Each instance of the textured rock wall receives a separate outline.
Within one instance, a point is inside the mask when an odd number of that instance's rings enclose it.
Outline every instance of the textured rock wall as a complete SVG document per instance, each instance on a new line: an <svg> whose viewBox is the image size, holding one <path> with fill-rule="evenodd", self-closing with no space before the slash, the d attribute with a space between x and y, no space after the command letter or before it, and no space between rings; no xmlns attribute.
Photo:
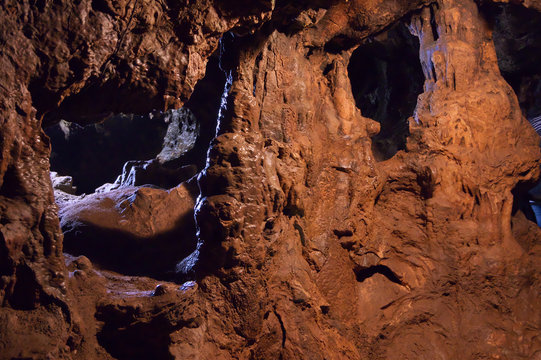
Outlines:
<svg viewBox="0 0 541 360"><path fill-rule="evenodd" d="M50 352L52 357L59 357L72 333L74 324L73 308L68 297L67 274L62 253L62 240L49 175L49 142L41 130L42 120L50 123L65 118L82 123L99 120L111 112L143 112L183 104L198 80L203 77L207 58L214 50L222 33L233 28L245 31L267 17L270 7L264 2L247 7L241 17L234 15L228 4L214 4L203 1L189 4L185 2L163 2L131 0L118 2L85 0L76 2L42 1L7 1L0 4L1 26L0 82L2 89L0 100L1 125L0 210L2 240L0 244L0 297L3 307L2 312L3 356L9 358L35 355L40 359Z"/></svg>
<svg viewBox="0 0 541 360"><path fill-rule="evenodd" d="M472 1L352 1L290 5L273 2L233 6L220 2L110 2L104 1L13 3L2 4L2 44L0 81L8 96L0 96L2 125L0 281L0 332L3 357L102 358L254 359L533 358L541 354L539 339L539 229L514 208L513 192L520 184L536 181L539 170L539 139L522 114L515 93L500 75L489 24ZM193 283L164 285L147 297L155 283L150 279L114 277L93 269L85 258L63 260L61 236L48 173L48 144L38 117L49 123L67 116L84 124L110 111L142 112L181 104L188 99L221 35L232 28L234 33L222 41L222 67L230 77L216 137L211 143L206 169L199 176L200 195L194 208L199 240ZM426 81L410 120L407 147L385 162L374 158L371 139L381 126L356 107L347 68L354 47L397 21L405 21L420 43L419 57Z"/></svg>

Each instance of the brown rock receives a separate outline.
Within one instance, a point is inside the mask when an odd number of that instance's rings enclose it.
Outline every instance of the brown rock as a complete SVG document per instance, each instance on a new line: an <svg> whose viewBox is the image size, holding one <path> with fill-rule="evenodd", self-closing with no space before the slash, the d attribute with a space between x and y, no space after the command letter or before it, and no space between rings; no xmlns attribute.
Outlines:
<svg viewBox="0 0 541 360"><path fill-rule="evenodd" d="M106 268L126 274L151 275L161 277L169 271L169 277L173 276L176 263L195 250L195 225L193 219L194 200L194 185L184 183L168 191L144 187L125 187L108 192L92 194L65 206L59 212L60 224L64 234L64 251L74 255L86 255L94 262Z"/></svg>
<svg viewBox="0 0 541 360"><path fill-rule="evenodd" d="M7 358L149 358L250 359L537 358L541 352L538 334L540 325L539 266L541 231L514 208L516 189L539 178L539 138L523 116L515 92L500 74L491 29L474 0L404 1L374 0L289 2L190 2L106 1L6 2L0 9L0 86L1 139L0 184L0 355ZM220 37L228 30L235 31L222 41L221 64L229 76L216 137L211 144L206 168L199 176L199 191L182 186L168 191L147 188L127 189L90 196L61 210L66 250L87 255L94 262L64 256L47 161L50 150L38 119L51 123L67 116L84 124L114 111L144 112L181 106L189 97ZM380 125L356 107L347 67L356 46L383 32L398 21L406 21L419 42L419 58L426 82L410 120L406 147L384 162L374 155L371 142ZM164 284L158 296L151 296L159 281L130 274L159 276L181 252L159 244L158 235L173 229L194 210L199 241L185 265L193 265L196 283ZM78 221L92 227L95 233L69 238ZM537 0L525 5L539 9ZM111 273L106 268L122 271L123 275Z"/></svg>

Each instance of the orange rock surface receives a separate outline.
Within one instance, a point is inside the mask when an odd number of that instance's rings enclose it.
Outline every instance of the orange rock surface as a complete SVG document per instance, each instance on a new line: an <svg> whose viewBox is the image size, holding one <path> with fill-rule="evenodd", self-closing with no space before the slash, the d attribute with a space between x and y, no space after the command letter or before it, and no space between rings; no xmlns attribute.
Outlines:
<svg viewBox="0 0 541 360"><path fill-rule="evenodd" d="M522 113L515 92L500 73L490 22L474 0L403 1L399 0L302 1L294 4L263 0L253 2L199 1L7 1L0 5L0 262L0 359L534 359L541 358L540 229L516 208L517 188L532 186L539 178L540 153L539 138ZM63 254L63 238L49 174L50 144L41 127L66 118L84 124L99 121L112 112L142 113L179 107L188 101L222 35L221 67L228 75L216 136L210 145L206 167L198 176L198 187L185 183L168 191L143 187L92 195L59 211L63 224L80 222L130 235L132 244L98 232L83 239L85 246L74 252L66 232L67 254ZM357 107L347 69L353 51L401 21L418 40L424 88L410 117L406 147L384 162L375 156L371 140L380 130L380 124ZM134 261L161 266L178 257L178 278L160 283L151 271L116 266L109 246L124 246ZM152 248L151 239L174 228L173 247ZM197 246L190 256L177 247L197 236ZM104 250L103 256L84 252L97 244ZM541 2L530 0L521 5L540 10Z"/></svg>

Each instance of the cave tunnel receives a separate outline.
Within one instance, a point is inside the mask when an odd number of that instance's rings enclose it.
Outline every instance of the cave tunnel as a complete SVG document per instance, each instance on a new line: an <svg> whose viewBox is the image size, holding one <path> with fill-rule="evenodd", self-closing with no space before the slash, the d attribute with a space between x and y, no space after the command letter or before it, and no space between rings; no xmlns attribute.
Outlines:
<svg viewBox="0 0 541 360"><path fill-rule="evenodd" d="M361 45L353 52L348 68L349 76L356 105L361 111L364 116L378 121L381 125L381 131L372 138L374 156L379 160L386 160L390 158L398 151L406 149L406 140L409 133L408 118L413 115L417 100L417 96L423 92L424 77L419 59L419 43L417 38L410 34L404 23L400 22Z"/></svg>
<svg viewBox="0 0 541 360"><path fill-rule="evenodd" d="M197 84L190 99L183 108L175 111L157 112L144 115L132 114L119 114L111 116L97 123L84 125L62 119L54 125L46 127L45 132L51 138L52 150L50 159L51 171L57 172L59 176L72 176L76 194L91 193L104 184L114 182L122 173L128 161L147 161L153 158L165 158L160 162L166 167L172 169L192 164L198 171L204 167L208 145L216 130L216 116L220 103L220 98L225 82L225 76L219 67L219 61L216 55L209 59L205 77ZM179 129L175 133L183 138L181 142L185 143L179 154L165 154L164 150L167 132L172 132L175 126L169 126L175 117L180 117ZM167 188L177 185L179 181L158 178L148 179L150 184Z"/></svg>
<svg viewBox="0 0 541 360"><path fill-rule="evenodd" d="M481 9L493 30L493 36L499 68L503 77L511 86L516 94L523 114L541 137L541 12L511 3L487 3ZM527 183L519 185L514 191L515 200L514 211L519 209L532 221L536 221L541 227L541 181L536 184Z"/></svg>
<svg viewBox="0 0 541 360"><path fill-rule="evenodd" d="M188 102L181 109L147 114L116 114L94 124L80 124L63 119L45 122L50 125L44 129L51 140L51 177L56 201L59 207L59 216L64 237L64 252L70 256L87 256L92 262L104 269L127 275L148 276L163 280L183 281L175 271L175 265L195 250L197 241L193 210L195 200L199 194L195 175L205 167L208 147L216 132L217 118L226 78L215 53L209 60L204 78L198 82ZM160 227L147 208L152 208L164 217L170 216L169 225ZM148 217L139 217L146 212ZM152 232L145 228L157 229ZM127 221L128 226L120 226Z"/></svg>

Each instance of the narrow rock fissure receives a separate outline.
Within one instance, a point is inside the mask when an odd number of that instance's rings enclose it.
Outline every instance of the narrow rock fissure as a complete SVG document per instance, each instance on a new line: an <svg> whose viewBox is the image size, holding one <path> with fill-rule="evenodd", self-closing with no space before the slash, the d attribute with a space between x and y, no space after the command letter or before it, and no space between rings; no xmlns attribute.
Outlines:
<svg viewBox="0 0 541 360"><path fill-rule="evenodd" d="M392 157L397 151L406 149L406 140L409 134L409 127L408 118L413 114L417 101L417 96L423 92L424 77L419 58L419 46L418 39L410 34L403 22L399 22L394 26L358 47L353 53L348 68L348 72L356 105L365 117L372 118L381 124L381 131L372 138L373 142L372 149L377 160L386 160Z"/></svg>
<svg viewBox="0 0 541 360"><path fill-rule="evenodd" d="M404 286L403 282L399 279L397 275L388 267L384 265L376 265L365 268L358 267L354 269L355 274L358 282L362 282L366 280L376 274L380 274L384 276L389 280L394 283Z"/></svg>

